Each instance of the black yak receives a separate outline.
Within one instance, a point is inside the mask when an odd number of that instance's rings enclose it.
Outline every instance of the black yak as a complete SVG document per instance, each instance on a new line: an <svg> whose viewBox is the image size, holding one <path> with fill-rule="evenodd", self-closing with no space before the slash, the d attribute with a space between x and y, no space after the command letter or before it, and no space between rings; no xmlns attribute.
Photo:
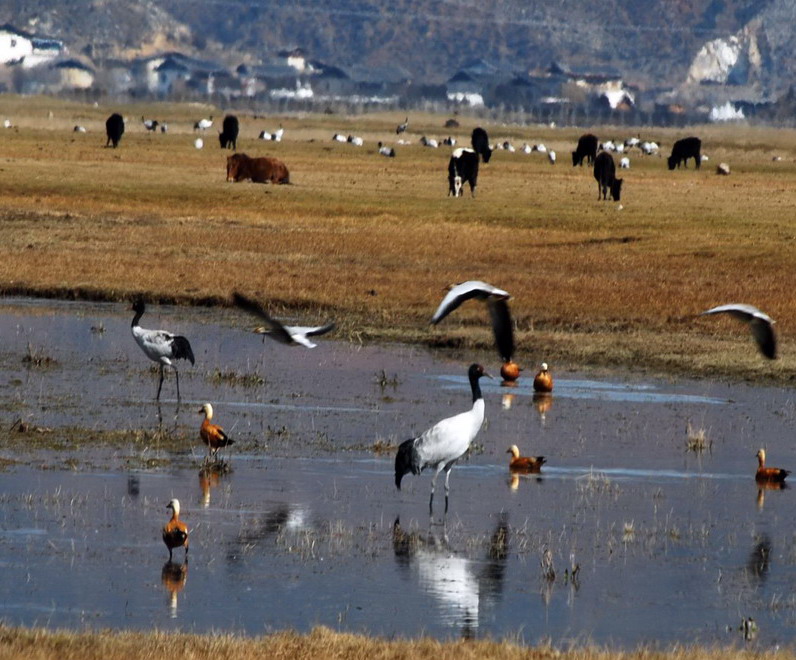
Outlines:
<svg viewBox="0 0 796 660"><path fill-rule="evenodd" d="M106 147L112 145L114 149L118 146L125 129L125 125L123 117L119 113L111 114L106 121L106 132L107 136Z"/></svg>
<svg viewBox="0 0 796 660"><path fill-rule="evenodd" d="M236 143L239 132L239 122L236 116L232 115L226 115L223 120L222 131L219 135L220 146L222 149L229 148L236 151Z"/></svg>
<svg viewBox="0 0 796 660"><path fill-rule="evenodd" d="M674 143L671 155L668 158L668 167L670 171L680 167L681 161L687 169L687 159L691 158L695 159L696 169L699 169L701 165L701 140L696 137L690 137L679 140Z"/></svg>
<svg viewBox="0 0 796 660"><path fill-rule="evenodd" d="M615 178L615 164L612 156L606 152L601 152L596 157L594 161L594 176L598 184L598 199L607 200L608 189L612 197L615 201L620 201L621 188L623 180Z"/></svg>

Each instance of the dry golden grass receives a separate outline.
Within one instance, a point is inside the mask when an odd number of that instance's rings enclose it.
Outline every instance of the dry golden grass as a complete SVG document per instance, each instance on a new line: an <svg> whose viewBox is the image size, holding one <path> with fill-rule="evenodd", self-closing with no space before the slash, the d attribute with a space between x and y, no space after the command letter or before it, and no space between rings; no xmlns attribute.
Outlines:
<svg viewBox="0 0 796 660"><path fill-rule="evenodd" d="M386 640L345 633L338 633L326 628L317 628L307 635L287 632L256 638L246 638L229 634L203 635L158 632L150 633L126 632L88 632L80 633L4 627L0 627L0 660L116 660L122 658L147 658L151 660L182 658L217 660L248 658L294 659L299 658L335 658L375 660L393 658L468 660L474 658L546 660L554 658L558 660L743 660L775 658L785 660L795 657L792 650L786 649L765 652L727 648L682 647L668 651L657 651L646 648L625 652L593 648L560 651L550 647L526 647L510 641L461 641L441 642L426 638L415 640Z"/></svg>
<svg viewBox="0 0 796 660"><path fill-rule="evenodd" d="M294 186L271 186L225 182L225 153L218 148L215 126L205 137L205 149L193 149L193 121L211 113L219 121L224 111L197 105L146 105L120 108L130 121L119 150L105 149L104 120L112 110L42 98L3 97L0 109L18 128L0 132L0 213L6 254L0 266L0 292L120 300L142 291L152 300L199 304L223 304L234 288L258 294L278 313L300 310L306 321L336 318L343 338L421 341L440 346L490 345L484 310L473 304L431 331L426 325L447 284L475 277L512 291L520 363L548 362L573 366L618 364L657 371L787 381L796 377L795 342L790 338L796 319L791 277L795 269L796 131L734 127L700 127L686 132L699 134L711 159L701 170L667 171L665 159L632 155L632 169L626 172L622 204L596 201L596 185L588 168L571 168L569 154L580 130L486 126L492 138L544 143L558 152L558 165L551 167L543 156L500 152L481 170L478 199L447 199L447 150L398 146L395 160L378 156L375 141L393 142L398 115L275 117L255 119L242 113L239 149L253 155L273 155L287 162ZM709 306L733 301L756 304L778 320L782 359L769 363L758 355L745 327L729 319L694 317ZM413 115L410 138L447 135L443 116ZM664 143L664 156L683 131L649 129L640 135ZM169 134L148 135L139 122L141 115L169 122ZM261 129L272 129L285 126L285 142L268 144L255 139ZM364 148L331 142L334 131L364 136ZM452 134L465 142L476 121L466 119ZM625 138L634 131L618 128L595 131L606 138ZM733 174L726 178L713 174L718 161L730 162ZM87 135L70 132L77 122L88 127Z"/></svg>

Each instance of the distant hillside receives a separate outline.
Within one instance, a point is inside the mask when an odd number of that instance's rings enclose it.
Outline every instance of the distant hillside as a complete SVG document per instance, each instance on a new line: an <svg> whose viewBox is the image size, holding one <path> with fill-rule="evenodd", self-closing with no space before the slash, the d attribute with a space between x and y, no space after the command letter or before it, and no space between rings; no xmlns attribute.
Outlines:
<svg viewBox="0 0 796 660"><path fill-rule="evenodd" d="M775 87L788 88L796 68L792 30L796 0L603 0L599 2L503 0L480 2L473 0L395 0L391 2L340 0L334 3L298 0L291 4L266 0L132 0L122 3L111 0L6 0L0 8L0 23L8 22L34 33L63 39L73 52L83 52L97 59L150 53L159 49L174 48L193 55L218 58L232 67L244 61L256 63L283 48L302 47L309 57L340 66L399 64L417 79L440 83L450 77L464 62L479 57L511 71L545 67L554 59L573 67L607 64L625 73L627 82L649 88L678 85L686 79L693 60L706 42L738 33L758 16L771 64L771 74L779 77Z"/></svg>

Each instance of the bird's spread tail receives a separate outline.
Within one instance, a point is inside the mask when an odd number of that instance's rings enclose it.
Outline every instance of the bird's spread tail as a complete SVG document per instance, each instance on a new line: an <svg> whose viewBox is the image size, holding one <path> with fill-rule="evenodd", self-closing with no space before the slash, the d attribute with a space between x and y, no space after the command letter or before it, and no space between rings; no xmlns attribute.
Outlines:
<svg viewBox="0 0 796 660"><path fill-rule="evenodd" d="M398 490L401 490L401 482L404 475L411 472L417 475L418 471L414 459L414 439L410 439L405 441L399 446L395 461L395 483Z"/></svg>

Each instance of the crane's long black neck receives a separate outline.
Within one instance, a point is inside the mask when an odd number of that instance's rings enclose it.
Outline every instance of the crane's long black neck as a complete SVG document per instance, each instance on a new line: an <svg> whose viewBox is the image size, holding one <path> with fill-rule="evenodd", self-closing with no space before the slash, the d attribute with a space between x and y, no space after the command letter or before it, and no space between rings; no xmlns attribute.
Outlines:
<svg viewBox="0 0 796 660"><path fill-rule="evenodd" d="M482 398L482 394L479 383L480 375L476 372L470 372L469 377L472 393L473 403Z"/></svg>
<svg viewBox="0 0 796 660"><path fill-rule="evenodd" d="M144 312L144 309L139 309L141 310L136 310L136 313L132 321L131 326L131 327L135 327L139 325L139 322Z"/></svg>

